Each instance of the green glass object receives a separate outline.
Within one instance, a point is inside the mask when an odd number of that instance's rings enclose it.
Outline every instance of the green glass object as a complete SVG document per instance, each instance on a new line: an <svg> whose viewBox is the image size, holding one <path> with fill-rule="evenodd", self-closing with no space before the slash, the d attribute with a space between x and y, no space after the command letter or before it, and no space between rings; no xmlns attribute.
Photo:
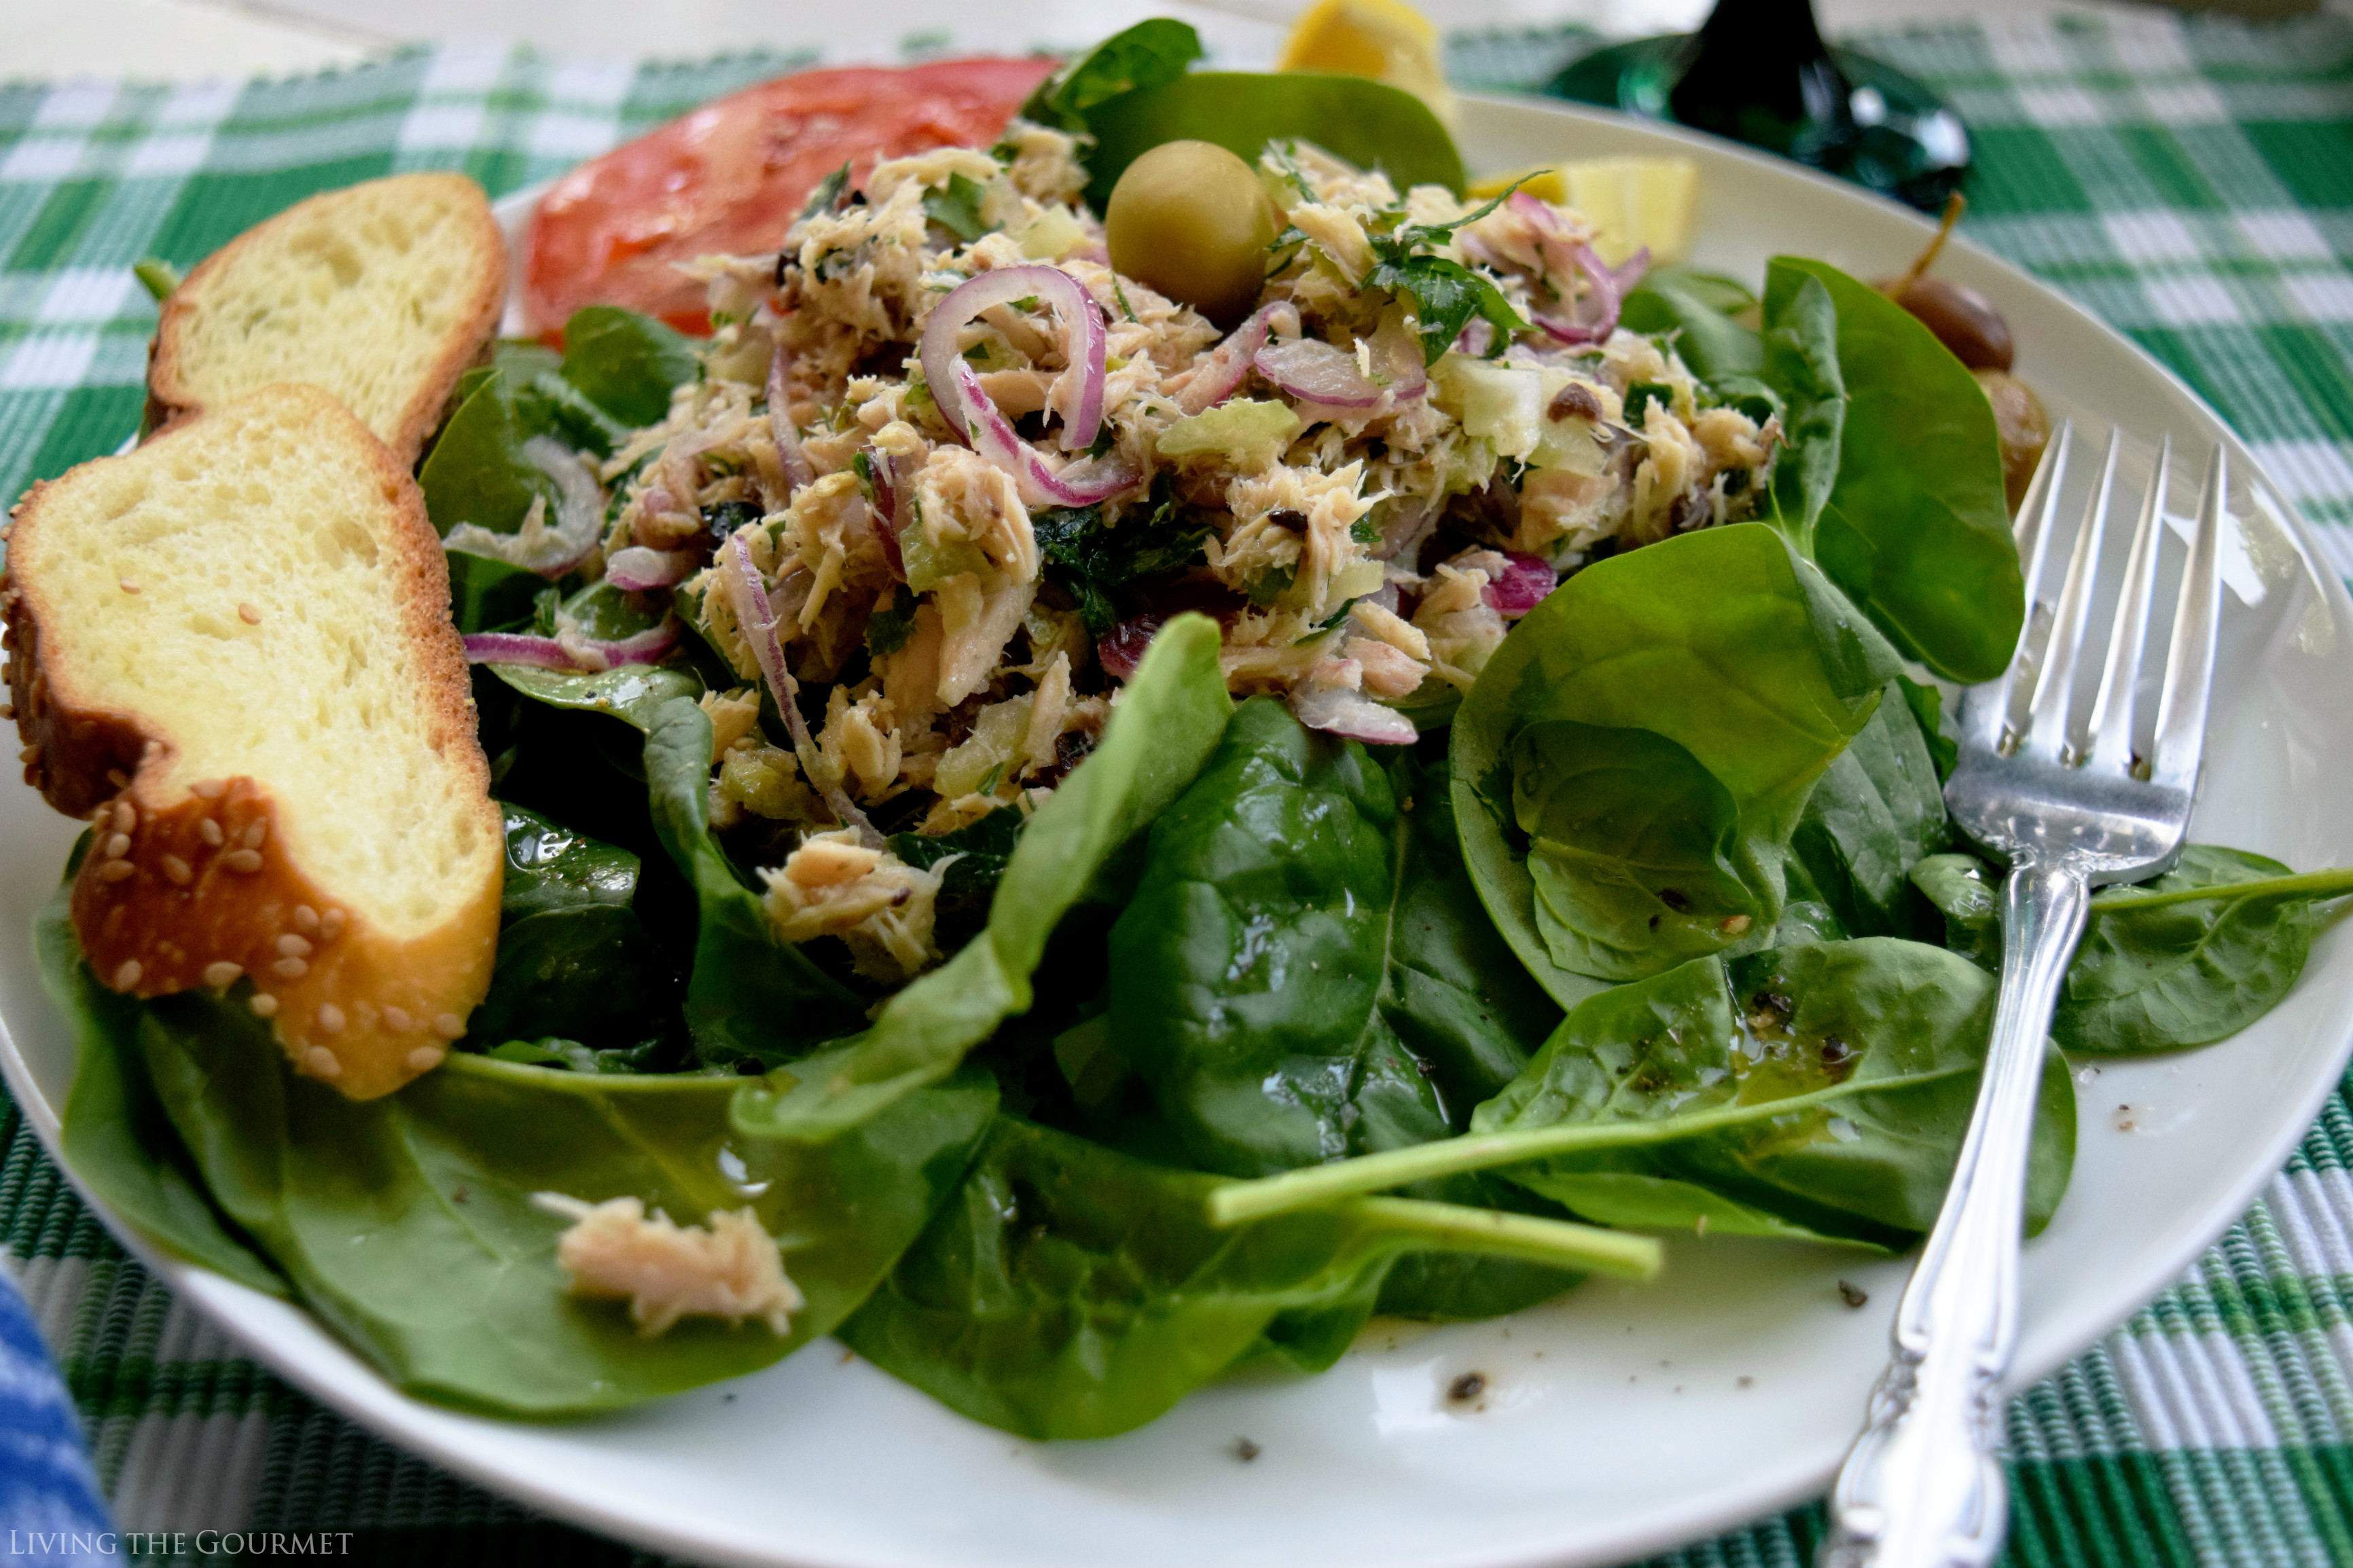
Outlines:
<svg viewBox="0 0 2353 1568"><path fill-rule="evenodd" d="M1721 0L1698 34L1658 37L1602 48L1576 60L1546 85L1548 93L1711 132L1809 164L1929 211L1939 209L1968 171L1970 141L1957 115L1928 89L1905 74L1852 50L1827 47L1819 33L1809 0Z"/></svg>

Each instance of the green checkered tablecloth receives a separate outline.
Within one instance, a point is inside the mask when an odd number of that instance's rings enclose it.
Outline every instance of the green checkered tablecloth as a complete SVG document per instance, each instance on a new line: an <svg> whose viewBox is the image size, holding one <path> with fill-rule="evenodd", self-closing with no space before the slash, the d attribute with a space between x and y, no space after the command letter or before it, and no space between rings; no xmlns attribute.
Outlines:
<svg viewBox="0 0 2353 1568"><path fill-rule="evenodd" d="M1874 37L1868 47L1950 94L1978 137L1969 234L2084 301L2181 374L2241 431L2310 521L2336 568L2353 574L2353 21L2325 17L2263 26L2151 15L2141 19L1954 28ZM718 93L805 62L765 54L681 66L615 67L449 47L322 76L238 85L0 85L0 495L115 447L137 421L152 310L129 271L145 255L188 265L251 223L311 191L399 169L460 168L498 194L541 178ZM2353 1563L2353 1102L2342 1089L2262 1201L2179 1282L2099 1346L2010 1406L2014 1563ZM381 1561L619 1563L635 1556L460 1484L354 1428L257 1368L123 1255L71 1194L14 1110L0 1099L0 1249L63 1363L122 1530L349 1531L350 1555ZM1551 31L1455 38L1449 63L1464 87L1531 86L1589 40ZM1816 1507L1686 1550L1673 1562L1794 1565L1810 1560L1821 1528Z"/></svg>

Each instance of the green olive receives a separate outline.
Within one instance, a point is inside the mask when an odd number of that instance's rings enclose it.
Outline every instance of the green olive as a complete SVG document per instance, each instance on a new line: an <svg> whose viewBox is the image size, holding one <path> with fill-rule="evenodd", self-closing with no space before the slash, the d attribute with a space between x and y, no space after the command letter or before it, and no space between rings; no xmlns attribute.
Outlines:
<svg viewBox="0 0 2353 1568"><path fill-rule="evenodd" d="M1262 287L1268 247L1277 232L1274 212L1252 168L1232 152L1204 141L1175 141L1155 147L1134 161L1120 176L1106 208L1105 226L1111 263L1116 271L1194 308L1221 326L1231 326L1250 311Z"/></svg>

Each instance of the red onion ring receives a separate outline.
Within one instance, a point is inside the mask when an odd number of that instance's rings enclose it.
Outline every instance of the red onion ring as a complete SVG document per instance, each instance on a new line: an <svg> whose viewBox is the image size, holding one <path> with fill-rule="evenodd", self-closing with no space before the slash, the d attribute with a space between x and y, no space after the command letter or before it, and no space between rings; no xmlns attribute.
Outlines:
<svg viewBox="0 0 2353 1568"><path fill-rule="evenodd" d="M1307 727L1371 744L1411 744L1419 739L1419 732L1412 721L1397 711L1345 688L1293 688L1289 701L1295 717Z"/></svg>
<svg viewBox="0 0 2353 1568"><path fill-rule="evenodd" d="M630 546L617 552L607 560L606 580L616 586L634 593L672 586L695 572L700 560L693 551L658 551L643 546Z"/></svg>
<svg viewBox="0 0 2353 1568"><path fill-rule="evenodd" d="M1048 408L1062 417L1061 445L1065 450L1083 450L1092 444L1102 426L1108 337L1101 307L1074 277L1047 265L1000 268L974 277L947 294L933 309L921 340L920 357L925 378L943 414L959 436L977 446L971 428L978 404L987 403L974 379L970 393L951 370L965 367L959 340L962 329L990 308L1033 297L1052 310L1059 322L1067 368L1048 392Z"/></svg>
<svg viewBox="0 0 2353 1568"><path fill-rule="evenodd" d="M1575 347L1606 342L1618 325L1623 297L1638 285L1651 262L1648 247L1642 247L1617 268L1609 268L1585 241L1573 237L1552 207L1524 191L1513 194L1509 205L1536 229L1545 276L1560 273L1562 280L1572 285L1581 274L1587 284L1586 294L1577 299L1566 318L1531 312L1536 324L1556 342Z"/></svg>
<svg viewBox="0 0 2353 1568"><path fill-rule="evenodd" d="M1197 415L1229 397L1247 380L1257 351L1265 343L1280 315L1289 329L1284 336L1295 336L1299 330L1296 308L1282 300L1262 306L1217 346L1195 372L1176 400L1184 415Z"/></svg>
<svg viewBox="0 0 2353 1568"><path fill-rule="evenodd" d="M462 640L469 663L511 664L578 673L656 662L678 644L683 628L676 617L666 617L659 626L618 641L575 640L573 646L605 660L601 666L589 664L575 658L572 649L557 638L529 634L501 633L466 634Z"/></svg>
<svg viewBox="0 0 2353 1568"><path fill-rule="evenodd" d="M1117 457L1082 459L1057 472L1018 436L1002 413L986 395L970 365L958 358L946 372L955 395L964 400L971 420L967 435L974 450L1013 477L1024 505L1034 507L1091 505L1132 489L1143 482L1143 476Z"/></svg>
<svg viewBox="0 0 2353 1568"><path fill-rule="evenodd" d="M856 826L869 847L880 847L883 841L866 816L837 784L827 784L818 765L820 753L797 705L797 685L785 662L778 619L741 531L729 538L722 552L721 576L738 619L783 717L804 775L820 793L840 824Z"/></svg>

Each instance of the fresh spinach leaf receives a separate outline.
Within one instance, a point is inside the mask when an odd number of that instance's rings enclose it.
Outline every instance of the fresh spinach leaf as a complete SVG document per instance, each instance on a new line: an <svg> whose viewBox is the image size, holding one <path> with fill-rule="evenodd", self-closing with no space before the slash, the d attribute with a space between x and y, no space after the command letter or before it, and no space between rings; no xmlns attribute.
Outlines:
<svg viewBox="0 0 2353 1568"><path fill-rule="evenodd" d="M1361 168L1383 170L1400 191L1418 184L1439 184L1459 194L1464 185L1463 164L1451 137L1427 105L1409 92L1362 77L1301 73L1197 72L1107 98L1084 113L1085 127L1098 141L1089 159L1088 205L1100 213L1125 167L1143 153L1169 141L1188 139L1211 142L1253 163L1271 142L1307 141Z"/></svg>
<svg viewBox="0 0 2353 1568"><path fill-rule="evenodd" d="M408 1394L460 1407L543 1419L617 1409L760 1368L828 1331L869 1293L962 1176L995 1105L995 1088L976 1073L913 1094L822 1147L760 1138L734 1126L729 1114L743 1081L730 1077L590 1075L457 1055L397 1094L359 1103L288 1070L266 1025L233 1002L194 991L146 1004L139 1040L158 1092L216 1200L284 1271L304 1305ZM807 1301L782 1337L761 1326L689 1318L657 1338L638 1333L621 1303L575 1297L554 1255L565 1222L533 1205L541 1191L594 1201L631 1195L686 1224L748 1205L783 1248L785 1268Z"/></svg>
<svg viewBox="0 0 2353 1568"><path fill-rule="evenodd" d="M491 988L468 1022L475 1049L512 1038L557 1036L581 1042L593 1049L625 1048L663 1033L678 1013L680 979L636 913L626 906L592 902L532 913L501 928Z"/></svg>
<svg viewBox="0 0 2353 1568"><path fill-rule="evenodd" d="M1010 1015L1027 1011L1032 1000L1031 977L1058 921L1082 897L1113 854L1149 825L1191 781L1216 745L1231 710L1218 658L1220 642L1217 625L1202 616L1175 616L1154 639L1097 746L1029 819L1005 866L985 931L944 963L889 999L865 1033L810 1058L770 1086L748 1090L738 1119L766 1135L820 1140L837 1135L915 1088L944 1076ZM705 795L698 775L695 802Z"/></svg>
<svg viewBox="0 0 2353 1568"><path fill-rule="evenodd" d="M520 805L502 803L505 860L501 923L505 926L541 912L594 905L628 906L637 892L639 858L625 849L599 842Z"/></svg>
<svg viewBox="0 0 2353 1568"><path fill-rule="evenodd" d="M1643 1141L1615 1149L1513 1163L1506 1174L1589 1219L1643 1228L1704 1227L1725 1233L1817 1237L1898 1248L1933 1226L1972 1113L1995 996L1995 981L1967 962L1935 947L1891 939L1867 939L1700 960L1580 1004L1514 1084L1473 1115L1473 1137L1580 1125L1641 1123ZM2027 1231L2039 1232L2055 1211L2072 1166L2075 1121L2070 1075L2055 1051L2043 1066L2028 1188ZM1788 1114L1708 1128L1709 1113L1793 1101Z"/></svg>
<svg viewBox="0 0 2353 1568"><path fill-rule="evenodd" d="M1560 1015L1498 938L1461 862L1446 773L1407 756L1385 769L1361 745L1310 731L1271 698L1243 703L1203 773L1155 823L1139 889L1112 930L1109 1011L1099 1044L1144 1081L1191 1166L1244 1176L1449 1136L1464 1129L1472 1107L1507 1083ZM1382 1310L1465 1317L1515 1309L1567 1289L1573 1279L1527 1263L1413 1258L1388 1279ZM1504 1208L1528 1206L1491 1179L1458 1178L1415 1190L1417 1197ZM1107 1065L1099 1055L1080 1064L1101 1078Z"/></svg>
<svg viewBox="0 0 2353 1568"><path fill-rule="evenodd" d="M1816 560L1816 526L1840 479L1849 394L1841 360L1841 318L1829 289L1819 278L1801 275L1792 278L1777 265L1769 273L1763 338L1763 378L1781 400L1787 446L1775 460L1772 499L1776 521L1800 552Z"/></svg>
<svg viewBox="0 0 2353 1568"><path fill-rule="evenodd" d="M703 683L692 672L674 667L625 667L594 675L499 665L498 676L519 691L554 707L611 715L644 733L636 759L642 773L654 835L691 889L697 911L692 964L683 1010L702 1059L721 1065L748 1058L773 1067L856 1031L864 1022L864 1000L818 968L803 950L778 940L759 897L737 871L709 826L710 721L698 704ZM507 1031L526 1037L556 1031L526 1026ZM575 599L586 615L596 610L585 595Z"/></svg>
<svg viewBox="0 0 2353 1568"><path fill-rule="evenodd" d="M1781 914L1790 840L1813 784L1869 720L1898 661L1880 635L1769 527L1738 524L1686 534L1591 565L1569 578L1506 638L1460 710L1452 730L1453 796L1466 858L1484 903L1515 952L1562 1005L1573 1005L1605 983L1651 975L1691 957L1763 938Z"/></svg>
<svg viewBox="0 0 2353 1568"><path fill-rule="evenodd" d="M453 623L461 633L470 634L512 626L531 616L535 596L546 586L545 580L525 568L507 562L461 550L445 549L444 558L450 580L450 602Z"/></svg>
<svg viewBox="0 0 2353 1568"><path fill-rule="evenodd" d="M2021 569L2010 530L1991 408L1974 378L1923 323L1876 290L1821 262L1778 257L1768 268L1765 315L1768 324L1788 320L1812 282L1826 289L1836 315L1836 363L1847 395L1835 484L1816 526L1812 549L1823 570L1904 653L1947 678L1969 684L1997 676L2010 659L2024 616ZM1788 361L1768 363L1768 380Z"/></svg>
<svg viewBox="0 0 2353 1568"><path fill-rule="evenodd" d="M691 341L659 321L618 307L593 304L575 312L565 324L561 376L591 403L625 426L635 428L657 424L668 416L673 388L696 380L697 369Z"/></svg>
<svg viewBox="0 0 2353 1568"><path fill-rule="evenodd" d="M1151 18L1121 31L1072 59L1039 86L1019 110L1022 118L1073 133L1089 132L1088 112L1110 99L1140 89L1164 85L1182 78L1191 64L1206 55L1196 29L1187 23L1167 18Z"/></svg>
<svg viewBox="0 0 2353 1568"><path fill-rule="evenodd" d="M2281 863L2249 852L2194 844L2186 846L2177 868L2145 883L2104 888L2094 894L2085 935L2072 961L2054 1012L2052 1037L2069 1052L2114 1055L2175 1049L2220 1040L2247 1026L2277 1005L2301 975L2317 924L2316 902L2353 893L2353 880L2295 877ZM2000 874L1968 854L1934 857L1915 868L1912 880L1945 917L1947 946L1991 971L2000 970ZM2149 894L2180 895L2211 889L2214 896L2150 903Z"/></svg>
<svg viewBox="0 0 2353 1568"><path fill-rule="evenodd" d="M998 808L950 833L930 836L911 832L892 834L885 841L890 850L906 864L924 870L954 857L944 876L941 895L944 899L989 895L1001 879L1028 820L1018 808Z"/></svg>
<svg viewBox="0 0 2353 1568"><path fill-rule="evenodd" d="M1126 590L1139 583L1173 575L1199 562L1211 523L1178 503L1164 473L1147 507L1137 509L1117 528L1104 526L1102 506L1044 509L1031 516L1040 556L1053 577L1071 594L1090 633L1099 637L1108 633L1128 608Z"/></svg>
<svg viewBox="0 0 2353 1568"><path fill-rule="evenodd" d="M1259 697L1242 704L1202 773L1155 823L1139 889L1112 930L1110 1034L1145 1080L1196 1167L1250 1176L1448 1135L1516 1071L1559 1015L1495 938L1454 847L1444 777L1404 761L1398 784L1361 744L1309 731L1277 700Z"/></svg>
<svg viewBox="0 0 2353 1568"><path fill-rule="evenodd" d="M1399 1254L1441 1247L1482 1255L1640 1269L1629 1239L1535 1221L1511 1221L1447 1205L1374 1198L1257 1223L1238 1233L1209 1226L1203 1207L1218 1179L1145 1162L1008 1116L999 1116L969 1179L839 1334L855 1352L967 1416L1035 1439L1108 1436L1143 1426L1240 1362L1262 1354L1304 1371L1335 1362L1372 1310L1384 1272ZM1523 1248L1507 1243L1513 1223L1559 1239Z"/></svg>
<svg viewBox="0 0 2353 1568"><path fill-rule="evenodd" d="M1831 765L1811 793L1790 844L1798 863L1792 868L1792 896L1808 896L1829 910L1845 932L1854 935L1914 935L1912 870L1920 861L1947 847L1949 826L1934 762L1905 695L1893 682L1871 720Z"/></svg>
<svg viewBox="0 0 2353 1568"><path fill-rule="evenodd" d="M1753 296L1739 289L1736 304L1725 280L1654 267L1621 303L1620 323L1630 330L1650 334L1677 333L1673 346L1687 367L1703 381L1715 385L1731 377L1761 377L1766 364L1761 333L1728 319L1733 312L1757 304Z"/></svg>
<svg viewBox="0 0 2353 1568"><path fill-rule="evenodd" d="M536 432L526 427L516 408L512 382L504 371L480 372L470 392L461 388L461 399L417 472L419 488L437 532L445 536L460 523L470 523L501 534L519 531L534 500L543 500L552 515L560 499L551 478L522 455L524 442Z"/></svg>
<svg viewBox="0 0 2353 1568"><path fill-rule="evenodd" d="M1943 732L1942 693L1938 688L1915 681L1900 672L1895 680L1912 713L1935 765L1939 784L1949 778L1957 762L1958 744Z"/></svg>
<svg viewBox="0 0 2353 1568"><path fill-rule="evenodd" d="M662 700L645 714L643 760L655 832L695 892L699 923L684 1007L685 1020L702 1060L719 1065L747 1058L769 1067L807 1057L826 1042L851 1036L866 1022L862 998L821 971L800 947L781 942L760 898L746 886L708 824L712 727L695 698L682 694Z"/></svg>
<svg viewBox="0 0 2353 1568"><path fill-rule="evenodd" d="M88 842L85 835L64 883L36 917L33 945L43 987L76 1036L76 1069L62 1117L61 1153L78 1178L118 1216L161 1250L270 1295L285 1297L290 1287L230 1217L212 1200L192 1153L172 1123L150 1078L139 1041L143 1005L135 998L100 984L83 958L70 918L72 871Z"/></svg>

